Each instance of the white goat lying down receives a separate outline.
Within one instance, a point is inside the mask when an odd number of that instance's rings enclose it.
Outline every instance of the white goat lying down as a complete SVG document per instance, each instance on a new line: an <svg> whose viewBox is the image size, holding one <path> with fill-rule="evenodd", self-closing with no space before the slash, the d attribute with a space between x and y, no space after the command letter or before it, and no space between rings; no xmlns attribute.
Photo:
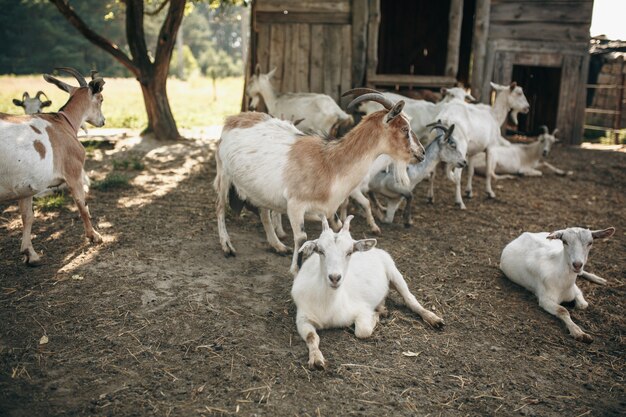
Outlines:
<svg viewBox="0 0 626 417"><path fill-rule="evenodd" d="M398 291L410 309L420 315L424 321L434 327L441 327L444 323L441 318L421 306L409 289L402 275L397 269L393 260L387 252L373 247L377 244L375 239L353 240L349 232L349 225L353 216L349 216L345 221L342 230L335 234L329 227L325 218L322 219L323 229L319 239L305 242L299 251L310 256L305 262L294 280L291 295L297 307L296 321L298 332L309 348L309 368L325 368L326 362L319 348L319 337L315 330L351 326L354 322L356 338L366 338L371 336L381 314L386 314L385 301L390 285Z"/></svg>
<svg viewBox="0 0 626 417"><path fill-rule="evenodd" d="M276 68L266 74L262 74L258 64L254 75L250 78L245 94L251 99L250 110L255 110L262 98L265 103L269 114L280 119L289 120L297 124L300 130L314 132L336 136L340 127L349 127L354 123L351 116L344 112L330 96L317 93L277 93L272 86L271 81L275 73Z"/></svg>
<svg viewBox="0 0 626 417"><path fill-rule="evenodd" d="M542 172L537 169L543 166L547 168L559 175L571 175L572 171L567 172L557 168L542 159L547 157L553 144L560 141L555 137L559 129L554 129L551 135L546 126L541 126L543 132L537 139L537 141L529 144L512 144L508 146L501 146L494 148L492 154L494 161L495 167L493 179L508 179L517 178L513 175L535 176L541 176ZM486 166L485 153L480 153L471 158L468 168L468 177L473 176L474 171L482 175L485 175ZM514 174L512 175L498 175L499 174Z"/></svg>
<svg viewBox="0 0 626 417"><path fill-rule="evenodd" d="M27 92L23 92L22 100L13 99L13 104L23 108L26 114L34 114L43 112L43 108L51 106L51 102L43 91L38 91L35 97L31 98ZM43 95L46 98L43 102L40 97Z"/></svg>
<svg viewBox="0 0 626 417"><path fill-rule="evenodd" d="M316 135L304 135L292 123L273 118L263 113L249 112L227 118L216 155L217 173L214 183L217 194L216 211L221 247L227 256L236 254L225 226L225 209L229 190L233 184L242 199L259 208L262 221L269 244L279 252L287 252L288 248L282 244L276 235L270 216L270 210L287 214L294 234L294 251L290 272L296 274L298 267L298 249L305 240L304 219L306 214L329 217L334 215L338 207L361 181L376 157L386 153L397 161L405 183L409 182L406 172L406 166L413 158L422 159L424 149L413 141L408 120L402 114L403 101L394 105L378 93L369 93L356 98L348 105L349 110L363 101L374 100L383 104L386 109L367 116L341 139L330 141Z"/></svg>
<svg viewBox="0 0 626 417"><path fill-rule="evenodd" d="M83 178L83 168L86 152L77 137L78 130L85 121L99 127L104 125L105 119L101 112L103 79L92 73L92 80L88 83L81 74L71 68L57 68L73 75L79 83L80 87L73 87L49 75L44 75L45 80L70 93L70 98L58 113L53 113L18 116L0 114L0 202L18 200L24 228L21 249L27 265L35 265L40 261L40 257L33 248L30 235L33 221L32 198L39 193L66 183L77 206L84 224L86 236L94 243L102 242L102 238L92 227L89 211L86 205Z"/></svg>
<svg viewBox="0 0 626 417"><path fill-rule="evenodd" d="M576 282L577 275L604 286L607 281L597 276L583 271L594 239L611 237L615 231L613 227L595 231L575 227L548 233L524 233L506 246L501 254L500 268L509 279L535 294L541 307L548 312L556 316L564 322L572 336L577 340L589 343L593 341L592 337L584 332L573 322L567 309L559 304L574 301L577 308L586 309L588 304Z"/></svg>

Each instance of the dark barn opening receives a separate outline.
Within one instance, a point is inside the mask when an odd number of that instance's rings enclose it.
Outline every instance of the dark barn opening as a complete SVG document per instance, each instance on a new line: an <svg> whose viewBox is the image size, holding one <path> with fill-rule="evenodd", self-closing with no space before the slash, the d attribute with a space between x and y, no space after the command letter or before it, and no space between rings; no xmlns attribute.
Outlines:
<svg viewBox="0 0 626 417"><path fill-rule="evenodd" d="M412 0L382 0L380 6L380 21L378 43L378 74L440 75L444 74L446 62L449 25L450 1Z"/></svg>
<svg viewBox="0 0 626 417"><path fill-rule="evenodd" d="M471 75L470 71L472 55L472 46L474 27L474 21L476 5L476 0L465 0L463 3L463 14L461 30L461 34L459 54L459 65L458 69L457 80L462 83L466 87L470 86Z"/></svg>
<svg viewBox="0 0 626 417"><path fill-rule="evenodd" d="M530 112L527 114L519 114L518 119L519 123L518 130L522 132L538 132L541 125L546 125L551 131L555 128L556 124L558 109L561 80L561 68L513 65L513 70L512 79L524 88L524 92L530 105Z"/></svg>

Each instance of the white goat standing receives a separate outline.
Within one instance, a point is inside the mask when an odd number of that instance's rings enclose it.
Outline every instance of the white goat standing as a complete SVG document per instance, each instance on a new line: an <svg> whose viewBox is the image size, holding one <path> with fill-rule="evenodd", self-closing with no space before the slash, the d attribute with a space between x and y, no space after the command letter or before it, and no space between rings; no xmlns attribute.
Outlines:
<svg viewBox="0 0 626 417"><path fill-rule="evenodd" d="M27 265L35 265L40 261L40 257L33 248L30 235L33 221L32 198L39 193L66 183L73 197L84 224L86 236L94 243L102 242L102 238L92 227L89 211L86 205L82 171L86 152L77 137L78 128L86 121L99 127L104 125L105 119L101 112L103 79L92 74L92 80L88 84L83 76L72 68L57 68L74 75L81 87L73 87L49 75L44 75L45 80L70 93L70 98L58 113L53 113L19 116L0 114L0 202L18 200L24 228L21 249Z"/></svg>
<svg viewBox="0 0 626 417"><path fill-rule="evenodd" d="M547 158L553 144L559 141L556 137L558 129L554 129L551 135L546 126L541 126L543 132L537 139L537 141L529 144L512 144L509 146L502 146L494 148L492 154L495 166L493 178L497 180L502 179L509 179L518 178L513 175L534 176L541 176L542 172L537 169L544 166L559 175L571 175L573 171L562 171L541 158ZM473 176L474 171L482 175L485 175L485 153L480 153L471 158L468 168L468 177ZM498 175L500 174L511 174L509 175Z"/></svg>
<svg viewBox="0 0 626 417"><path fill-rule="evenodd" d="M268 241L278 252L287 252L287 248L277 238L270 216L270 210L282 213L287 213L294 236L294 251L290 272L295 274L298 269L298 249L306 239L304 228L304 218L306 214L330 217L360 182L377 156L387 154L396 160L398 165L403 166L403 181L409 183L405 167L413 158L423 158L424 149L413 141L408 120L401 114L404 101L394 105L379 94L369 93L356 98L348 105L349 109L366 100L380 101L387 109L365 117L361 122L341 139L330 141L316 135L303 135L292 123L273 118L262 113L250 112L227 118L216 155L217 173L214 185L217 192L216 210L219 236L222 249L227 256L236 254L225 226L225 208L230 187L234 185L240 197L260 209L261 218Z"/></svg>
<svg viewBox="0 0 626 417"><path fill-rule="evenodd" d="M344 112L330 96L317 93L286 93L280 94L275 91L271 81L275 73L276 68L266 74L260 73L260 66L257 65L254 75L250 78L246 91L247 96L251 99L250 110L255 110L262 98L267 107L268 113L275 117L287 120L298 121L298 128L304 131L309 131L336 136L338 131L339 127L354 124L351 116Z"/></svg>
<svg viewBox="0 0 626 417"><path fill-rule="evenodd" d="M22 100L13 99L13 104L20 107L24 108L25 114L32 114L41 113L45 107L49 107L51 104L51 102L43 91L38 91L35 97L31 98L27 92L23 92ZM46 98L43 102L40 97L43 95Z"/></svg>
<svg viewBox="0 0 626 417"><path fill-rule="evenodd" d="M556 316L564 322L572 336L577 340L589 343L593 341L592 337L584 332L573 322L567 309L559 304L574 301L577 308L586 309L588 304L576 282L576 277L580 276L598 284L605 284L607 281L595 275L583 271L594 239L611 237L615 231L613 227L595 231L575 227L548 233L524 233L506 246L501 254L500 268L509 279L535 294L541 307L548 312Z"/></svg>
<svg viewBox="0 0 626 417"><path fill-rule="evenodd" d="M390 255L384 251L373 247L377 244L375 239L353 240L349 232L349 226L353 215L345 219L342 230L335 234L329 227L325 218L322 219L323 231L318 239L304 243L299 251L306 255L310 255L295 278L293 284L291 295L297 307L296 321L298 332L309 348L309 359L308 364L310 368L325 368L326 362L319 348L319 337L315 329L324 329L351 326L354 322L356 338L366 338L371 336L381 314L386 314L385 301L390 285L398 291L410 309L420 315L424 321L434 327L441 327L444 323L442 319L428 310L422 307L410 290Z"/></svg>
<svg viewBox="0 0 626 417"><path fill-rule="evenodd" d="M459 150L469 158L480 152L486 152L486 193L491 198L496 198L491 186L491 180L494 167L491 153L494 147L502 145L504 140L500 133L500 123L494 115L498 112L493 108L486 106L471 105L455 100L444 106L437 118L447 125L455 124L458 132ZM519 111L528 112L529 108L528 103L523 93L517 94L522 89L513 82L509 87L502 89L496 89L496 103L505 110L505 117L510 110L514 114ZM461 195L461 180L462 168L455 168L449 165L447 168L448 176L455 184L455 203L462 209L466 208ZM468 197L472 196L471 178L468 178L467 193ZM428 198L433 201L433 181L431 181ZM513 100L497 99L502 95L515 98Z"/></svg>

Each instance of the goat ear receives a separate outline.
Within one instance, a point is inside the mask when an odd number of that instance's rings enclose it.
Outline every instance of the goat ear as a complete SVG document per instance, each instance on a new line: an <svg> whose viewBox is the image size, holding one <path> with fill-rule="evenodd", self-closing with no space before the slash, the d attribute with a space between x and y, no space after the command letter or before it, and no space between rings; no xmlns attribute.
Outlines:
<svg viewBox="0 0 626 417"><path fill-rule="evenodd" d="M24 107L24 102L20 100L17 99L13 99L13 104L20 107Z"/></svg>
<svg viewBox="0 0 626 417"><path fill-rule="evenodd" d="M469 93L466 93L465 99L470 103L478 103L478 101L474 96Z"/></svg>
<svg viewBox="0 0 626 417"><path fill-rule="evenodd" d="M65 92L71 93L75 88L64 82L59 80L48 74L44 74L43 76L44 80L55 85L62 90L67 91Z"/></svg>
<svg viewBox="0 0 626 417"><path fill-rule="evenodd" d="M275 66L267 75L269 79L273 78L274 75L277 69Z"/></svg>
<svg viewBox="0 0 626 417"><path fill-rule="evenodd" d="M445 139L446 141L450 141L452 137L453 132L455 128L455 124L452 124L449 128L445 136Z"/></svg>
<svg viewBox="0 0 626 417"><path fill-rule="evenodd" d="M261 73L261 69L260 64L257 64L255 68L255 70L254 75L259 76Z"/></svg>
<svg viewBox="0 0 626 417"><path fill-rule="evenodd" d="M88 84L92 94L97 94L101 92L102 92L105 81L101 78L96 78L96 79L89 82Z"/></svg>
<svg viewBox="0 0 626 417"><path fill-rule="evenodd" d="M353 244L353 251L365 252L375 247L377 243L377 239L364 239L356 241Z"/></svg>
<svg viewBox="0 0 626 417"><path fill-rule="evenodd" d="M509 85L510 91L514 91L514 90L517 86L517 84L514 80L512 83L511 81L510 87Z"/></svg>
<svg viewBox="0 0 626 417"><path fill-rule="evenodd" d="M306 241L300 248L298 252L299 253L306 257L310 256L313 253L318 251L317 240L313 240L315 241Z"/></svg>
<svg viewBox="0 0 626 417"><path fill-rule="evenodd" d="M405 104L404 100L400 100L394 105L388 113L385 118L385 123L389 123L395 119L402 111Z"/></svg>
<svg viewBox="0 0 626 417"><path fill-rule="evenodd" d="M51 101L49 100L45 100L47 101L42 102L41 106L42 108L49 107L51 105Z"/></svg>
<svg viewBox="0 0 626 417"><path fill-rule="evenodd" d="M448 90L448 89L444 87L440 89L440 92L442 96L445 96L447 94Z"/></svg>
<svg viewBox="0 0 626 417"><path fill-rule="evenodd" d="M615 233L615 228L613 227L609 227L609 228L602 230L600 230L592 231L592 235L593 239L605 238L609 238L610 237Z"/></svg>
<svg viewBox="0 0 626 417"><path fill-rule="evenodd" d="M557 231L550 233L547 237L547 239L553 240L557 239L561 239L563 235L563 231Z"/></svg>

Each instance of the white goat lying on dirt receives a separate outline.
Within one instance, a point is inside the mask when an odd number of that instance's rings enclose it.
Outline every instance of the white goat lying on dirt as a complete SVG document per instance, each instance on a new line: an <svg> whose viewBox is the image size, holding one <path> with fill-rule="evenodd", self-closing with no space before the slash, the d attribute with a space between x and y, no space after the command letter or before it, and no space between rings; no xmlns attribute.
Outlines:
<svg viewBox="0 0 626 417"><path fill-rule="evenodd" d="M38 91L35 97L31 98L27 92L23 92L22 100L13 99L13 104L20 107L24 108L25 114L32 114L41 113L45 107L49 107L51 104L51 102L43 91ZM43 102L40 97L43 95L47 99Z"/></svg>
<svg viewBox="0 0 626 417"><path fill-rule="evenodd" d="M271 82L276 70L275 68L267 74L261 74L259 65L257 65L255 73L249 80L246 90L246 95L251 99L250 110L255 110L262 98L267 107L268 113L275 117L294 122L301 130L336 136L340 127L346 128L354 124L351 116L344 112L330 96L316 93L286 93L280 94L275 91Z"/></svg>
<svg viewBox="0 0 626 417"><path fill-rule="evenodd" d="M365 176L374 160L380 155L387 154L397 161L405 183L409 182L405 166L415 158L422 159L424 149L413 141L408 120L402 114L403 101L394 105L378 93L369 93L354 99L347 108L351 109L362 101L375 100L383 104L386 109L367 116L341 139L330 141L316 135L304 135L292 123L274 118L262 113L248 112L227 118L216 155L217 172L214 184L217 193L216 212L221 246L226 256L236 254L225 226L225 208L230 188L234 186L240 198L259 208L262 221L269 244L279 253L285 253L289 250L277 237L270 216L270 210L282 213L287 213L294 236L294 251L290 272L295 274L298 269L298 249L305 240L304 219L306 214L329 217L334 215L338 207Z"/></svg>
<svg viewBox="0 0 626 417"><path fill-rule="evenodd" d="M541 307L548 312L556 316L564 322L572 336L577 340L589 343L593 341L592 337L584 332L573 322L567 309L559 304L574 301L577 308L586 309L588 305L580 289L576 284L576 277L580 276L598 284L605 284L606 280L583 271L594 239L611 237L615 231L613 227L595 231L575 227L548 233L524 233L506 246L501 254L500 268L509 279L535 294Z"/></svg>
<svg viewBox="0 0 626 417"><path fill-rule="evenodd" d="M84 224L86 236L94 243L102 242L102 238L92 227L89 211L86 205L83 178L83 168L86 152L77 137L78 130L85 121L99 127L104 125L105 119L101 112L103 79L92 74L93 79L88 84L81 74L71 68L57 68L74 75L81 87L73 87L49 75L44 75L45 80L70 93L70 98L58 113L53 113L18 116L0 114L0 202L18 200L24 228L21 249L27 265L35 265L40 261L40 257L33 248L30 235L34 217L32 207L33 196L39 193L66 183L74 199Z"/></svg>
<svg viewBox="0 0 626 417"><path fill-rule="evenodd" d="M493 178L497 180L502 179L508 179L517 178L513 175L534 176L541 176L542 172L537 169L543 166L547 168L559 175L572 175L572 171L564 171L555 167L542 159L547 157L553 144L559 141L555 136L559 130L555 128L551 135L546 126L541 126L543 133L537 137L537 141L529 144L512 144L508 146L502 146L494 148L492 154L495 166ZM475 172L485 176L486 166L485 153L480 153L471 158L468 167L468 183ZM510 174L508 175L497 175L499 174Z"/></svg>
<svg viewBox="0 0 626 417"><path fill-rule="evenodd" d="M373 247L377 244L375 239L353 240L349 232L349 227L352 215L345 220L342 230L335 234L329 227L326 219L322 217L323 231L318 239L304 243L300 249L301 254L310 255L293 281L291 295L297 307L296 321L298 332L309 348L309 359L308 364L310 368L323 368L327 365L319 347L319 337L315 329L323 329L351 326L354 322L356 338L366 338L371 336L381 314L386 314L385 301L390 285L398 291L410 309L420 315L424 321L434 327L439 327L444 324L443 320L433 313L422 307L410 290L390 255L384 251Z"/></svg>

